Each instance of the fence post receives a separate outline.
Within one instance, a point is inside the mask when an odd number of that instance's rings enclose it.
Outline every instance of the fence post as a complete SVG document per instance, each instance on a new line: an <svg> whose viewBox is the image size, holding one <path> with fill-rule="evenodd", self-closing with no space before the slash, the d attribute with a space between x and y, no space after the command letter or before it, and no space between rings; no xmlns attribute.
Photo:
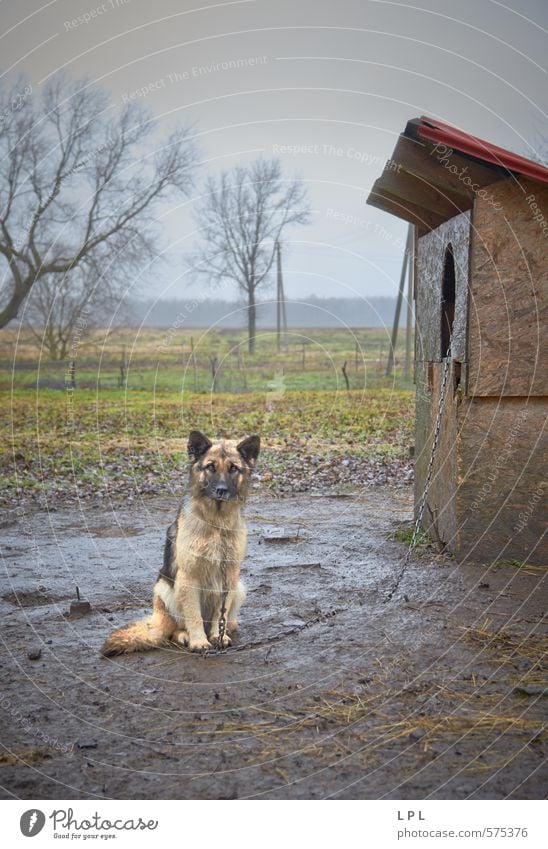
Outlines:
<svg viewBox="0 0 548 849"><path fill-rule="evenodd" d="M345 382L347 391L348 390L350 390L350 385L349 380L346 369L347 363L346 359L344 363L342 366L341 370L344 377Z"/></svg>
<svg viewBox="0 0 548 849"><path fill-rule="evenodd" d="M120 388L127 388L128 368L128 363L125 346L122 351L122 355L120 365Z"/></svg>
<svg viewBox="0 0 548 849"><path fill-rule="evenodd" d="M212 377L212 392L216 393L218 388L217 385L217 381L218 371L217 373L218 365L218 359L216 354L214 355L210 355L210 361Z"/></svg>

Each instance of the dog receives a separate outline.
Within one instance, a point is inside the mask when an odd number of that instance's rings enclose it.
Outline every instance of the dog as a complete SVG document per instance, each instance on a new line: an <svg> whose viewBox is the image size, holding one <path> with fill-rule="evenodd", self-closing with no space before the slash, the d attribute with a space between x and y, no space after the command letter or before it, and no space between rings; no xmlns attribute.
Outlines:
<svg viewBox="0 0 548 849"><path fill-rule="evenodd" d="M237 442L223 439L214 444L199 431L191 431L187 447L190 463L190 499L181 505L176 520L168 528L164 551L164 562L154 586L152 615L116 631L104 643L101 653L107 657L152 649L171 642L188 647L192 651L202 651L214 647L225 648L232 644L230 634L236 630L238 614L245 599L245 589L240 579L240 567L245 555L247 534L243 511L252 471L259 455L261 437L254 435Z"/></svg>

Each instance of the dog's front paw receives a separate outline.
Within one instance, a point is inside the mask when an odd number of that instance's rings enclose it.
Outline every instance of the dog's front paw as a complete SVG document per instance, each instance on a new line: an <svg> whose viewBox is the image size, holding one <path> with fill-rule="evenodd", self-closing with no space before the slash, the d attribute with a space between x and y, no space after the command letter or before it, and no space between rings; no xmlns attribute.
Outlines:
<svg viewBox="0 0 548 849"><path fill-rule="evenodd" d="M219 636L211 637L211 641L216 648L227 648L233 643L229 635L225 633L223 636L222 641Z"/></svg>
<svg viewBox="0 0 548 849"><path fill-rule="evenodd" d="M173 642L174 642L185 647L189 646L189 638L188 633L185 629L180 629L175 632L172 637Z"/></svg>
<svg viewBox="0 0 548 849"><path fill-rule="evenodd" d="M206 650L213 649L211 644L205 637L197 640L190 639L188 647L192 651L198 652Z"/></svg>

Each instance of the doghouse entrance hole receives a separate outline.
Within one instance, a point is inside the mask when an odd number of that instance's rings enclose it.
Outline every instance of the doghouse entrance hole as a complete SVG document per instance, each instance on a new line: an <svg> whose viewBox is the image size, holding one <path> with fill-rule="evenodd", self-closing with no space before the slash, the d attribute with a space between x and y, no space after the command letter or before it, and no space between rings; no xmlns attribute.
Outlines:
<svg viewBox="0 0 548 849"><path fill-rule="evenodd" d="M450 244L445 251L441 293L441 357L444 358L447 354L452 336L455 313L456 283L455 268L453 249Z"/></svg>

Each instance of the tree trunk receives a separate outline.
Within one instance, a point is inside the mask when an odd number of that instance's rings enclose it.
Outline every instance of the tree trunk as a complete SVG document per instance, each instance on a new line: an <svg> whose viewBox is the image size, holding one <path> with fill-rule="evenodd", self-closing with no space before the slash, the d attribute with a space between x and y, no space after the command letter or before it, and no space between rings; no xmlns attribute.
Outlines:
<svg viewBox="0 0 548 849"><path fill-rule="evenodd" d="M248 348L249 354L253 355L255 353L256 319L256 307L254 286L250 285L248 292Z"/></svg>
<svg viewBox="0 0 548 849"><path fill-rule="evenodd" d="M18 286L16 285L7 303L4 308L0 309L0 328L4 327L18 315L19 308L28 295L34 280L34 276L29 276Z"/></svg>
<svg viewBox="0 0 548 849"><path fill-rule="evenodd" d="M59 346L59 359L64 361L67 357L68 350L69 338L64 338L60 340Z"/></svg>
<svg viewBox="0 0 548 849"><path fill-rule="evenodd" d="M43 339L43 347L45 347L48 352L50 360L55 361L60 359L59 354L57 340L54 328L50 322L45 329Z"/></svg>

